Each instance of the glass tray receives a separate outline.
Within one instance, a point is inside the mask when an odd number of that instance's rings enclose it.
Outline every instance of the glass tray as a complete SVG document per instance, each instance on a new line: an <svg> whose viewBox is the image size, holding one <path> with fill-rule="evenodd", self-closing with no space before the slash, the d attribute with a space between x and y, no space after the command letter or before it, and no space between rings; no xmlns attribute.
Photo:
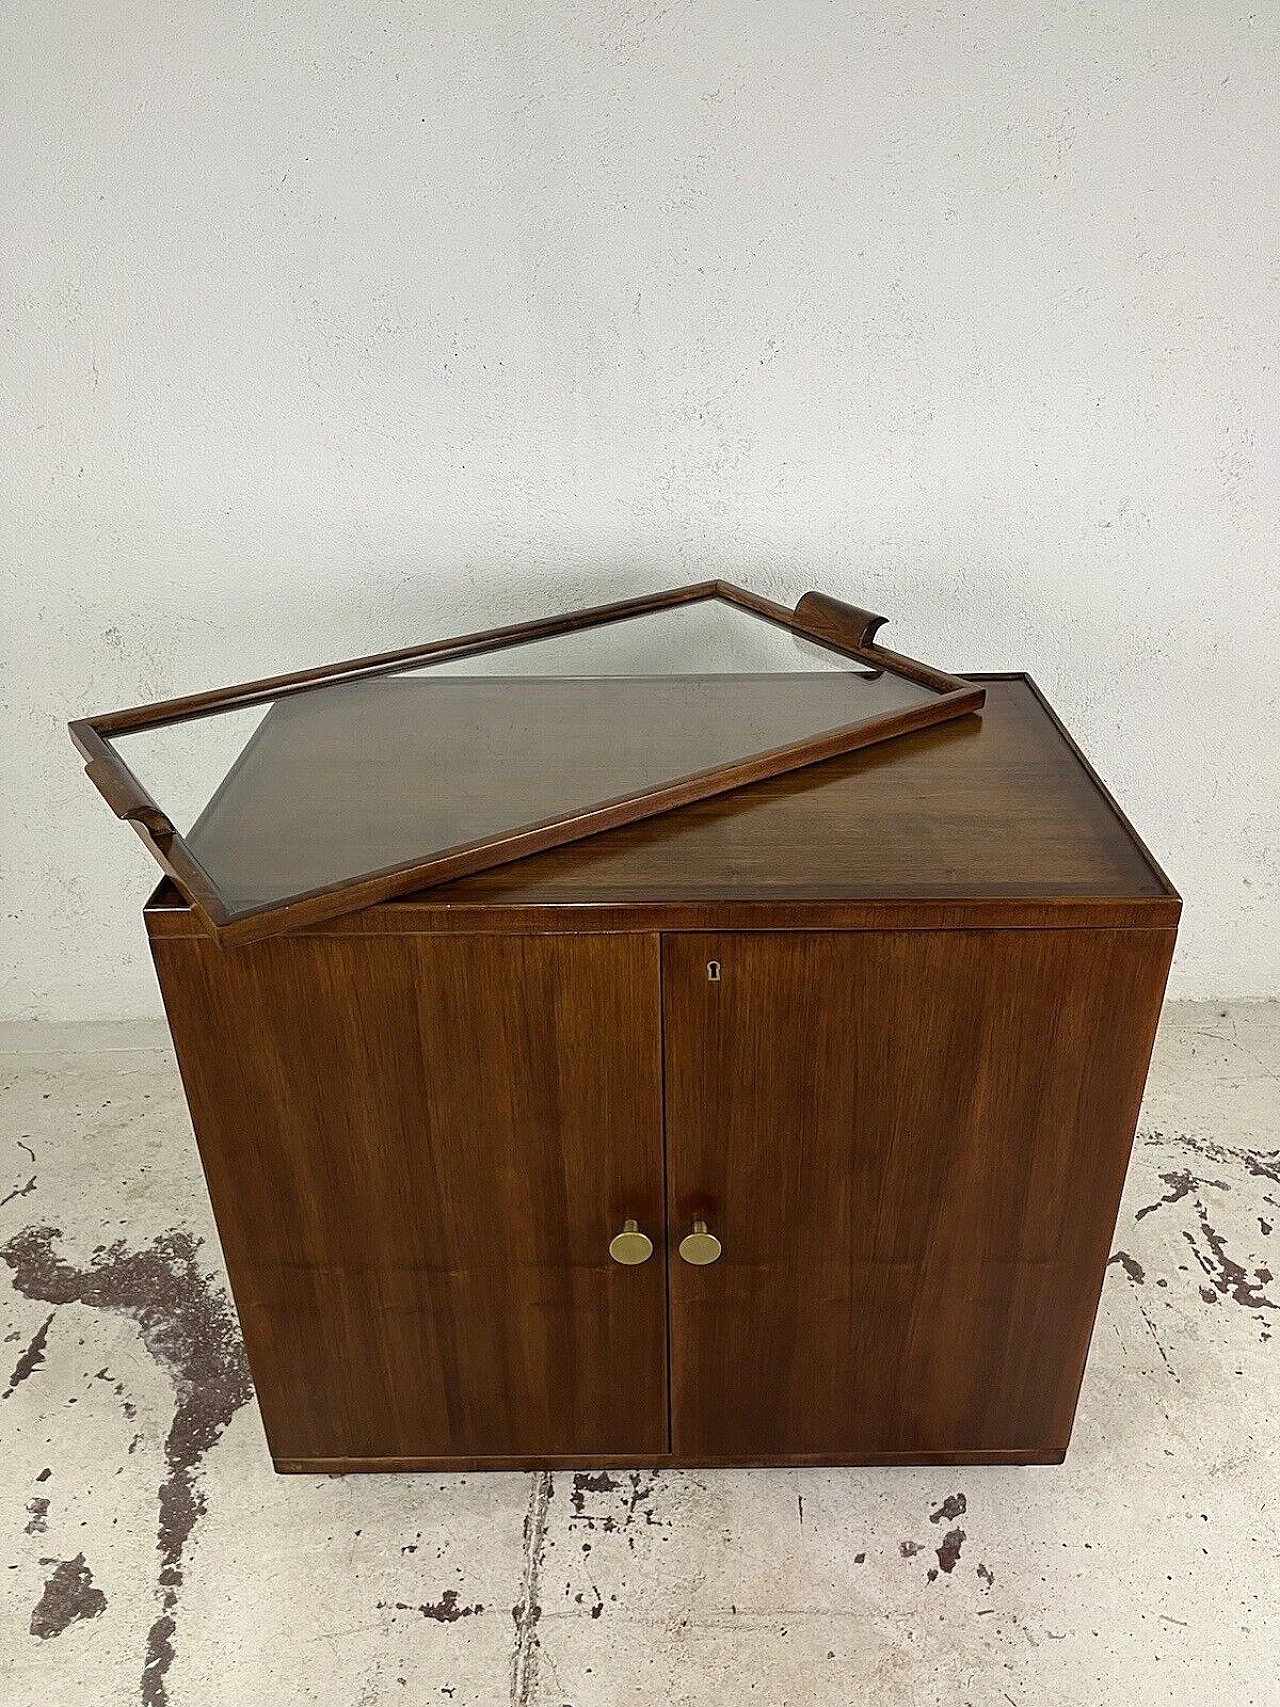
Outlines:
<svg viewBox="0 0 1280 1707"><path fill-rule="evenodd" d="M89 775L118 816L128 820L213 933L224 941L248 941L342 913L651 815L979 708L984 689L879 647L873 637L884 619L818 593L806 594L792 611L725 583L714 582L79 721L69 725Z"/></svg>

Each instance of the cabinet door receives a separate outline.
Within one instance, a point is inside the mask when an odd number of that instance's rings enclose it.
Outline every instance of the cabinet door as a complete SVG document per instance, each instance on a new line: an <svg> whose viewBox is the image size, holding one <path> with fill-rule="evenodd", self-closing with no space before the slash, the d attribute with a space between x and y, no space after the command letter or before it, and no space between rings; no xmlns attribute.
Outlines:
<svg viewBox="0 0 1280 1707"><path fill-rule="evenodd" d="M851 1460L951 1454L1053 1460L1065 1451L1135 1123L1173 938L1171 932L1069 930L666 936L664 946L673 1451L700 1460L786 1455ZM723 1242L720 1260L698 1268L679 1259L675 1247L695 1217Z"/></svg>
<svg viewBox="0 0 1280 1707"><path fill-rule="evenodd" d="M655 936L333 936L274 940L225 951L202 939L160 940L153 945L273 1456L293 1468L323 1462L656 1454L668 1450L658 942ZM655 1255L640 1266L611 1262L609 1240L630 1216L654 1239Z"/></svg>

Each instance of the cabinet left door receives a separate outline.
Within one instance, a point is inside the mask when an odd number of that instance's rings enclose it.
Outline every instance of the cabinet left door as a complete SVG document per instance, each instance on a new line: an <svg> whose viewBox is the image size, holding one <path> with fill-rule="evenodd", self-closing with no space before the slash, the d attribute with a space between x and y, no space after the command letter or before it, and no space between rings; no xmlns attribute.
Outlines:
<svg viewBox="0 0 1280 1707"><path fill-rule="evenodd" d="M152 946L272 1454L279 1468L410 1468L427 1461L635 1458L668 1452L659 939L635 935L451 936L330 934L221 949L205 938L157 938ZM631 1267L610 1260L609 1241L630 1217L653 1239L654 1256Z"/></svg>

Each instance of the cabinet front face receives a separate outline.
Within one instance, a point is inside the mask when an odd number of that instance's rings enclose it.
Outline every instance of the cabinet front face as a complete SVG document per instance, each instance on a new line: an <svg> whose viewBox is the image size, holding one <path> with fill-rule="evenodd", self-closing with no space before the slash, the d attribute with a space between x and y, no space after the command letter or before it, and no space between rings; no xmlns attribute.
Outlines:
<svg viewBox="0 0 1280 1707"><path fill-rule="evenodd" d="M272 1451L278 1461L627 1455L667 1453L666 1282L663 1248L660 986L656 936L333 937L282 938L227 952L196 938L157 940L155 955ZM654 1239L653 1258L632 1267L609 1260L609 1240L631 1217Z"/></svg>
<svg viewBox="0 0 1280 1707"><path fill-rule="evenodd" d="M943 1455L1058 1457L1066 1447L1174 939L1170 930L987 931L671 936L663 938L673 1450L682 1459ZM677 1243L697 1220L722 1242L722 1255L704 1267L680 1260Z"/></svg>

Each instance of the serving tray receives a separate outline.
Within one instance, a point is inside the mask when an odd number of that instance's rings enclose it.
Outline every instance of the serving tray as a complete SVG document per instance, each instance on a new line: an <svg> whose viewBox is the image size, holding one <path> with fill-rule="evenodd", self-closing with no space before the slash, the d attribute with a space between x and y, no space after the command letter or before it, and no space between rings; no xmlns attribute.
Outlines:
<svg viewBox="0 0 1280 1707"><path fill-rule="evenodd" d="M225 943L257 940L665 811L981 708L984 688L883 648L874 639L885 618L812 591L791 610L722 581L711 582L76 721L68 726L90 777L117 815L132 825L214 936Z"/></svg>

